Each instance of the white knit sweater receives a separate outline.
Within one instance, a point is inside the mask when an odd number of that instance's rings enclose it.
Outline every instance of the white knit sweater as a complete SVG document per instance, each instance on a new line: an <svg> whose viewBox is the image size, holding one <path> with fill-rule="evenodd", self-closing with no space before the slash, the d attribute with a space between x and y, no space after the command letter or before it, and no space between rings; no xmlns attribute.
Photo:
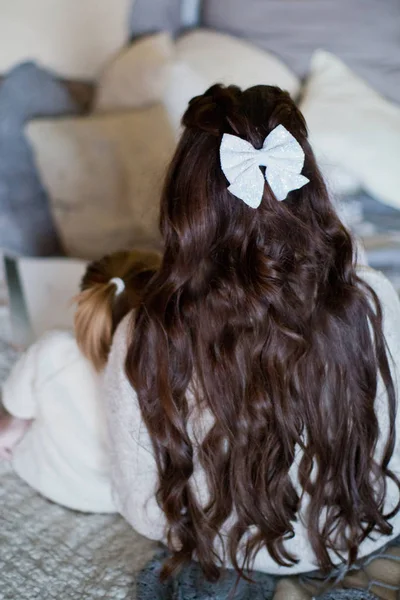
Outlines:
<svg viewBox="0 0 400 600"><path fill-rule="evenodd" d="M115 501L120 512L137 531L150 539L165 540L166 520L155 499L155 491L157 487L157 472L150 438L142 419L136 395L126 377L124 367L130 332L130 318L126 318L121 324L116 334L105 376L106 401L112 451L112 466ZM382 304L384 313L384 331L393 360L392 371L398 393L399 387L397 383L400 373L400 302L390 282L381 274L366 267L360 267L359 274L376 292ZM308 539L307 532L302 519L307 503L305 498L297 521L294 525L295 537L286 542L286 548L300 559L295 567L283 567L274 562L264 547L255 558L254 569L280 575L311 571L317 567ZM370 554L400 534L400 512L392 521L394 534L390 537L382 537L375 535L373 540L369 539L362 544L360 556ZM193 411L189 424L193 442L202 438L213 422L209 415ZM191 483L201 503L206 502L208 494L205 475L195 458L195 467ZM381 381L376 401L376 407L381 432L385 433L388 428L387 405L383 385ZM400 435L390 464L390 468L400 476ZM388 482L387 507L396 506L398 498L395 487ZM298 487L297 476L297 465L301 459L300 450L290 472L294 485ZM378 441L377 454L382 451L382 442ZM229 523L225 523L222 534L229 529ZM396 419L400 429L400 414Z"/></svg>

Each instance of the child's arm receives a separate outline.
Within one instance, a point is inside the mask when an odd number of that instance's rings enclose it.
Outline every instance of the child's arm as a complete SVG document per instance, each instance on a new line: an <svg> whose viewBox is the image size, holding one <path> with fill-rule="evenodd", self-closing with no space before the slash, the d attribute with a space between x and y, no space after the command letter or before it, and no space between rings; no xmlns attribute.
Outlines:
<svg viewBox="0 0 400 600"><path fill-rule="evenodd" d="M10 415L5 415L0 418L0 459L10 459L12 456L12 450L22 439L32 423L32 420L19 419Z"/></svg>
<svg viewBox="0 0 400 600"><path fill-rule="evenodd" d="M3 405L10 414L21 419L34 419L37 415L37 407L40 396L40 391L43 384L69 362L76 359L77 349L75 339L68 331L52 331L46 333L22 355L12 370L2 389L3 395Z"/></svg>
<svg viewBox="0 0 400 600"><path fill-rule="evenodd" d="M38 356L42 343L42 339L33 345L22 355L13 368L9 376L3 385L2 390L2 401L5 408L11 415L20 419L30 420L36 416L36 394L37 376Z"/></svg>
<svg viewBox="0 0 400 600"><path fill-rule="evenodd" d="M38 356L41 346L41 340L28 349L16 363L2 388L2 403L9 414L2 415L0 419L0 458L10 459L12 454L12 450L22 439L32 423L32 419L36 416L36 393Z"/></svg>
<svg viewBox="0 0 400 600"><path fill-rule="evenodd" d="M60 367L60 342L62 351L62 363L71 360L71 336L66 332L55 331L47 333L24 353L15 365L2 388L2 400L4 407L9 414L0 417L0 458L10 458L12 450L21 440L33 421L38 416L38 408L40 397L40 390L42 386ZM72 346L73 353L77 351L75 341Z"/></svg>

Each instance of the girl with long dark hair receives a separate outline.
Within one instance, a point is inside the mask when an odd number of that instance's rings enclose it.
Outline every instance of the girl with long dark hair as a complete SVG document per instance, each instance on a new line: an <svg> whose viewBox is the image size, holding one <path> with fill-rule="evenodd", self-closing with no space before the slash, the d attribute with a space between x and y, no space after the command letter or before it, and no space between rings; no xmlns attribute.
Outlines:
<svg viewBox="0 0 400 600"><path fill-rule="evenodd" d="M217 579L222 566L231 566L242 576L249 568L282 575L318 570L328 574L338 564L350 565L381 548L400 534L399 495L400 452L396 406L400 363L400 302L390 283L378 272L357 266L352 238L335 213L308 140L305 120L287 93L275 87L261 86L244 91L234 87L215 86L203 95L192 100L183 119L184 131L167 176L161 203L161 231L165 245L161 265L146 287L139 308L123 320L116 333L105 375L110 431L112 439L114 482L119 510L139 533L167 544L171 554L162 574L168 577L194 557L208 579Z"/></svg>

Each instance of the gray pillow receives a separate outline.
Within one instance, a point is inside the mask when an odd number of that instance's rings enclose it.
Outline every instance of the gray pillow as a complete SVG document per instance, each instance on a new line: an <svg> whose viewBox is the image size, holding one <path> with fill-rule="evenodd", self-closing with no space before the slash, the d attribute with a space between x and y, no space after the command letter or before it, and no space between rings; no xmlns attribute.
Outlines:
<svg viewBox="0 0 400 600"><path fill-rule="evenodd" d="M135 0L131 15L131 23L130 30L133 38L143 35L160 31L166 31L175 34L181 29L181 4L183 0Z"/></svg>
<svg viewBox="0 0 400 600"><path fill-rule="evenodd" d="M203 0L202 25L208 27L240 36L279 56L300 77L306 77L312 52L319 48L332 52L342 59L346 64L385 96L400 103L400 0Z"/></svg>
<svg viewBox="0 0 400 600"><path fill-rule="evenodd" d="M178 34L182 29L197 26L199 22L202 0L135 0L131 15L131 25L130 29L132 38L160 31L167 31L173 34Z"/></svg>
<svg viewBox="0 0 400 600"><path fill-rule="evenodd" d="M58 82L55 76L31 63L25 63L16 67L6 75L0 86L0 247L5 250L31 255L62 254L60 242L51 217L46 193L40 181L34 162L34 158L23 132L24 123L35 117L51 116L76 113L79 109L63 85Z"/></svg>

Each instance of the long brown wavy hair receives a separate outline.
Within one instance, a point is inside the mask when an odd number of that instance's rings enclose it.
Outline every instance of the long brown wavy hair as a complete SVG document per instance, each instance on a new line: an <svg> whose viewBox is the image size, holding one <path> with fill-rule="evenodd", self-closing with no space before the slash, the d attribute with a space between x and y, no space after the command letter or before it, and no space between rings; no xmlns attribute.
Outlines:
<svg viewBox="0 0 400 600"><path fill-rule="evenodd" d="M390 515L383 512L388 478L400 484L388 467L394 448L396 399L382 327L382 310L375 292L357 276L352 239L334 210L309 143L304 118L287 93L275 87L259 86L243 91L218 85L192 100L183 118L184 131L167 176L161 203L161 230L166 247L161 266L146 288L143 302L136 314L135 329L127 357L126 370L139 399L141 411L152 440L159 476L158 501L168 521L168 543L173 553L163 572L166 577L195 555L208 579L219 577L221 561L214 545L219 539L226 556L241 576L251 565L255 554L264 546L278 565L293 565L299 558L286 551L285 541L294 536L294 525L305 493L310 501L304 515L310 542L320 568L327 572L340 559L351 564L356 560L360 543L372 533L391 534ZM311 182L279 203L266 182L261 206L256 211L230 194L218 160L222 134L236 134L260 149L266 136L279 124L286 126L306 152L303 173ZM381 459L375 453L379 432L375 401L380 376L386 389L390 428ZM193 405L212 414L213 424L203 440L195 442L188 426ZM197 460L207 476L209 499L203 506L190 481ZM294 461L296 448L300 448L299 479L302 492L298 494L289 473ZM231 515L234 521L223 541L219 532Z"/></svg>

